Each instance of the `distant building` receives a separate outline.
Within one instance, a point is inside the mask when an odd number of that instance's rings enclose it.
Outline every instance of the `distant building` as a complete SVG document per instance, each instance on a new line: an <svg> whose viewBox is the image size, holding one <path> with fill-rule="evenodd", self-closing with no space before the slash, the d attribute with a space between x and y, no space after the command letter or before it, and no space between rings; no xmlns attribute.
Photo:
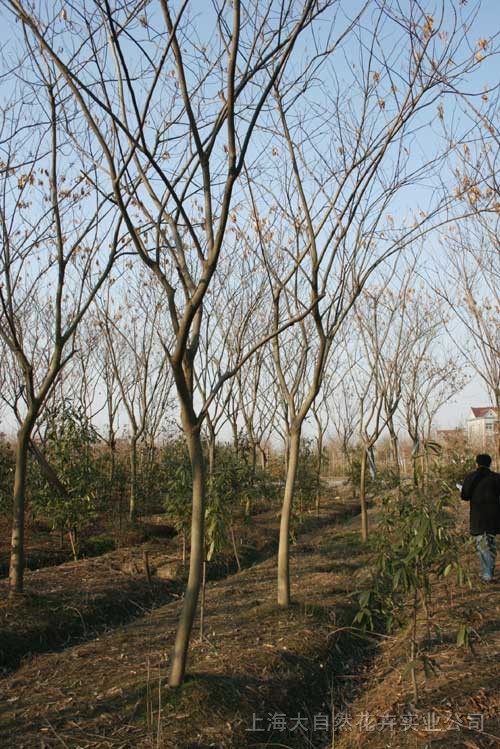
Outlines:
<svg viewBox="0 0 500 749"><path fill-rule="evenodd" d="M467 422L467 435L469 444L480 449L484 449L495 446L498 437L499 421L499 409L492 406L486 406L484 407L474 407L470 409L470 413Z"/></svg>

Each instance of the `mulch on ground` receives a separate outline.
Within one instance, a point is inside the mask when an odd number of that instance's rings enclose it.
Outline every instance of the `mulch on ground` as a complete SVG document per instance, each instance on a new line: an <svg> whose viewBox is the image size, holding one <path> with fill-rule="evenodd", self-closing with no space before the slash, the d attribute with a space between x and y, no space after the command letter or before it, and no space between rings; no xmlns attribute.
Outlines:
<svg viewBox="0 0 500 749"><path fill-rule="evenodd" d="M409 632L405 630L390 638L383 639L367 680L355 700L342 706L335 719L339 729L335 744L336 749L353 749L361 746L367 749L405 748L438 749L489 749L500 745L500 574L494 583L480 582L476 555L470 550L466 555L472 587L460 586L451 577L436 583L432 596L430 627L421 616L419 628L420 649L434 661L436 669L426 675L421 667L418 674L418 699L416 703L405 667L409 659ZM461 623L467 624L470 634L470 646L457 647L457 632Z"/></svg>
<svg viewBox="0 0 500 749"><path fill-rule="evenodd" d="M153 608L180 597L188 570L181 560L180 538L165 538L118 549L93 558L79 560L34 571L27 571L25 577L25 595L13 601L8 599L8 580L0 580L0 668L6 673L34 654L63 648L73 643L91 639L109 628L142 616ZM245 567L274 554L277 544L279 517L275 510L267 510L249 518L235 521L234 533L240 564ZM216 579L231 574L238 568L232 549L228 548L218 559L208 565L208 579ZM357 511L357 504L337 502L328 510L336 517L350 516ZM319 521L313 516L306 516L301 525L303 529L312 528ZM150 574L147 574L145 552ZM141 538L139 526L135 533Z"/></svg>
<svg viewBox="0 0 500 749"><path fill-rule="evenodd" d="M338 524L343 505L328 503L292 550L292 592L295 603L288 612L278 608L275 602L276 558L270 558L227 578L209 584L206 598L205 635L201 642L196 630L189 660L189 677L180 690L168 690L164 685L181 602L165 605L122 627L64 651L35 657L0 683L2 699L0 739L1 747L158 747L173 748L201 746L239 747L266 746L273 742L299 747L328 736L313 722L322 720L336 694L335 673L351 673L364 641L352 638L346 626L352 619L357 574L367 563L367 551L361 548L358 530L345 530ZM288 724L284 732L270 719L282 712Z"/></svg>
<svg viewBox="0 0 500 749"><path fill-rule="evenodd" d="M476 559L471 558L473 589L460 588L449 579L435 587L430 632L422 619L420 631L421 646L440 668L426 678L419 672L419 701L414 704L409 678L404 673L410 647L405 629L390 637L363 634L351 626L359 588L363 586L370 564L370 551L359 542L358 519L341 524L337 508L330 502L292 548L292 608L284 612L275 605L276 559L270 557L232 576L208 583L204 637L201 641L196 621L185 684L176 691L165 687L170 653L179 613L180 600L167 604L122 627L64 651L36 657L0 682L0 745L6 749L40 747L148 749L258 748L269 747L323 749L432 747L438 749L482 749L499 746L500 584L482 585L475 582ZM458 622L466 621L471 631L472 649L455 645ZM332 722L343 728L332 743Z"/></svg>

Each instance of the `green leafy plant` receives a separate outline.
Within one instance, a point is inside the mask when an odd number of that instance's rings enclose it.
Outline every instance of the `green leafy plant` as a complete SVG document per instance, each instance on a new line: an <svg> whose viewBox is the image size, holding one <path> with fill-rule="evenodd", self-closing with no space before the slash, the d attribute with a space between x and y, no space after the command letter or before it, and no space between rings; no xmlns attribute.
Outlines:
<svg viewBox="0 0 500 749"><path fill-rule="evenodd" d="M11 511L12 499L12 490L14 478L15 464L13 450L5 440L0 437L0 515L7 515Z"/></svg>
<svg viewBox="0 0 500 749"><path fill-rule="evenodd" d="M170 520L181 537L182 545L182 556L183 566L186 562L186 538L191 516L192 477L190 460L186 444L183 440L175 440L168 443L163 450L162 461L165 478L164 484L165 490L165 496L164 503L166 512Z"/></svg>
<svg viewBox="0 0 500 749"><path fill-rule="evenodd" d="M66 401L47 412L45 426L45 438L43 444L43 454L53 470L62 488L58 489L41 475L32 497L32 505L34 512L46 516L55 528L68 533L75 560L78 555L78 529L95 518L97 510L97 488L99 481L99 476L95 469L92 449L97 440L97 434L85 414Z"/></svg>
<svg viewBox="0 0 500 749"><path fill-rule="evenodd" d="M459 585L470 582L460 559L464 541L454 530L448 509L449 497L445 495L437 498L432 498L413 487L402 487L400 498L389 497L384 500L382 518L375 542L376 556L371 586L359 595L359 609L353 621L372 630L377 623L383 621L388 632L409 621L410 627L410 655L405 672L410 674L415 698L418 699L417 670L420 664L427 676L436 666L433 659L419 649L417 629L420 614L422 611L430 632L430 607L433 586L436 581L455 573ZM459 630L461 645L467 642L467 631Z"/></svg>

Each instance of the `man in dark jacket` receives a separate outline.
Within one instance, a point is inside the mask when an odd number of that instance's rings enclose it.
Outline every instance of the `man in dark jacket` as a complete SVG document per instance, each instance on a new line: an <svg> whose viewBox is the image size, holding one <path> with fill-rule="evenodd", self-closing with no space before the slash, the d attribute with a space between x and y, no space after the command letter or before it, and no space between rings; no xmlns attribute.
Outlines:
<svg viewBox="0 0 500 749"><path fill-rule="evenodd" d="M475 539L481 567L481 576L483 581L487 582L491 581L493 577L496 555L496 534L500 532L500 475L490 470L491 458L488 454L479 454L476 458L477 470L469 474L465 477L461 491L461 498L470 503L470 533Z"/></svg>

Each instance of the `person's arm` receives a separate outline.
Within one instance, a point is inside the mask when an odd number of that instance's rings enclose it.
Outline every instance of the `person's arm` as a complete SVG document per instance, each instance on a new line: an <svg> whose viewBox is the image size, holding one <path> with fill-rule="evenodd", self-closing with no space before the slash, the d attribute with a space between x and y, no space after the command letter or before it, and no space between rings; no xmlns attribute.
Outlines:
<svg viewBox="0 0 500 749"><path fill-rule="evenodd" d="M466 501L470 501L471 497L471 487L473 479L473 475L469 475L465 477L462 487L460 495L462 500Z"/></svg>

